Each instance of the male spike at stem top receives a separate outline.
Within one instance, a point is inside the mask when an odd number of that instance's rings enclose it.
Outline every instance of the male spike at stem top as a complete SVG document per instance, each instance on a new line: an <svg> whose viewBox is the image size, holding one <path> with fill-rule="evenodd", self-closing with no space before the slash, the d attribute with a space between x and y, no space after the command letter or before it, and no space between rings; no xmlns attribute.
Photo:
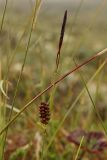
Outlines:
<svg viewBox="0 0 107 160"><path fill-rule="evenodd" d="M46 103L42 102L39 108L40 115L41 123L45 125L47 125L50 119L50 112L49 105Z"/></svg>
<svg viewBox="0 0 107 160"><path fill-rule="evenodd" d="M67 11L66 9L64 16L61 30L60 36L58 49L56 61L56 66L57 68L55 69L58 69L60 57L60 53L63 41L65 30L67 18Z"/></svg>

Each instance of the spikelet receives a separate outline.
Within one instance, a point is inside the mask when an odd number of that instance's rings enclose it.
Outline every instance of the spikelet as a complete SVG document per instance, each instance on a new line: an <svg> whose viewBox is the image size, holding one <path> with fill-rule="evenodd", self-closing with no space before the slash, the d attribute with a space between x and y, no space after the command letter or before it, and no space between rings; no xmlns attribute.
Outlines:
<svg viewBox="0 0 107 160"><path fill-rule="evenodd" d="M49 105L46 103L44 102L43 101L39 107L40 119L40 120L42 124L47 125L50 119L50 112Z"/></svg>

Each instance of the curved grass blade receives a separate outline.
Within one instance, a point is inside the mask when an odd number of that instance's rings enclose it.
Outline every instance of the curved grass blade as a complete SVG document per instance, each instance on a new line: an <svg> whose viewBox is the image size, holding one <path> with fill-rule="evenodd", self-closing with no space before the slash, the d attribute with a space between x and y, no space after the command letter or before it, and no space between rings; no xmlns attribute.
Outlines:
<svg viewBox="0 0 107 160"><path fill-rule="evenodd" d="M0 89L2 93L5 97L6 99L10 99L9 98L5 91L4 90L3 86L4 82L4 80L1 80L0 83Z"/></svg>

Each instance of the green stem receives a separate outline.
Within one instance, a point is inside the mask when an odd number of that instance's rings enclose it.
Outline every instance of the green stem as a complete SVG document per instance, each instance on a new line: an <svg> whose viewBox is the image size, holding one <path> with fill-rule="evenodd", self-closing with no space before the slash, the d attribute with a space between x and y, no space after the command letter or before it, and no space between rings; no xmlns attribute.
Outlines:
<svg viewBox="0 0 107 160"><path fill-rule="evenodd" d="M80 76L85 87L87 92L92 104L94 110L96 114L101 125L103 129L107 136L107 130L104 124L103 125L103 121L100 115L94 102L89 90L85 81L83 77L81 72L79 71ZM76 63L74 59L75 65ZM76 64L76 66L77 66L77 65Z"/></svg>
<svg viewBox="0 0 107 160"><path fill-rule="evenodd" d="M27 45L25 53L24 59L20 73L20 75L19 75L16 87L15 92L12 103L12 107L10 112L8 121L10 121L12 116L14 105L18 90L19 86L23 71L26 61L27 56L29 49L31 38L33 30L33 26L35 21L35 16L37 13L37 5L38 7L37 0L35 3L34 12L32 20L30 32ZM8 131L8 129L9 125L6 129L4 144L5 144ZM5 148L5 145L4 146Z"/></svg>
<svg viewBox="0 0 107 160"><path fill-rule="evenodd" d="M3 14L1 24L0 31L2 31L5 18L7 8L8 0L6 0L5 3Z"/></svg>
<svg viewBox="0 0 107 160"><path fill-rule="evenodd" d="M80 159L80 156L79 159L78 158L80 151L84 138L84 135L81 139L80 144L77 151L76 155L74 160L79 160L81 160L83 158L83 154L82 153L81 159Z"/></svg>

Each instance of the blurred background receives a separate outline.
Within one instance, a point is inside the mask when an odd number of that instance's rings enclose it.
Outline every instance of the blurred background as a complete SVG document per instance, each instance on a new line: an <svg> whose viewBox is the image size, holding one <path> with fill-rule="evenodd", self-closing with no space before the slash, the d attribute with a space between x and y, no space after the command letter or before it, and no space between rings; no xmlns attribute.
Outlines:
<svg viewBox="0 0 107 160"><path fill-rule="evenodd" d="M77 63L81 63L91 56L107 47L107 4L107 0L43 0L37 13L37 19L34 23L29 47L25 65L14 103L14 110L13 115L19 112L22 107L27 103L36 95L48 86L55 79L56 79L76 66L72 58L76 58ZM5 160L16 160L11 158L16 154L19 148L31 143L32 145L28 152L28 157L26 156L24 160L31 159L33 154L37 160L40 160L41 150L42 132L38 126L39 118L38 111L38 107L42 101L49 102L51 96L52 100L52 118L47 129L47 134L48 134L46 142L47 146L50 141L61 121L72 105L74 105L72 110L65 119L63 124L58 131L58 134L54 137L54 141L46 155L46 159L52 160L56 160L58 159L63 160L65 159L70 160L74 158L74 153L76 154L77 149L67 141L66 136L75 129L82 129L88 132L93 131L103 132L102 127L98 125L98 119L95 112L93 110L92 103L87 92L84 92L80 98L76 99L84 87L83 81L77 71L64 80L56 89L52 96L50 91L45 94L30 106L15 122L10 128L8 134L6 143L5 156ZM8 0L5 14L3 22L3 15L6 2L5 0L0 0L0 23L2 26L0 32L0 78L1 80L6 78L9 82L7 93L9 99L6 99L6 110L5 114L0 113L0 124L2 129L7 121L8 123L8 116L12 107L17 82L25 56L26 51L26 47L28 43L32 17L32 13L34 6L34 0ZM94 76L99 67L103 66L99 73L91 82L88 87L91 95L105 126L107 127L107 97L106 99L107 91L107 78L106 74L107 70L106 63L106 54L83 67L81 71L86 83ZM58 73L54 75L56 67L56 59L61 27L65 10L68 10L68 15L66 27L63 44L61 51L60 62ZM96 155L86 153L85 158L88 160L91 158L99 160ZM1 97L1 105L6 97L3 91L4 85L0 85L3 94ZM100 156L103 160L107 158L107 153ZM37 153L35 148L38 146L39 150Z"/></svg>

